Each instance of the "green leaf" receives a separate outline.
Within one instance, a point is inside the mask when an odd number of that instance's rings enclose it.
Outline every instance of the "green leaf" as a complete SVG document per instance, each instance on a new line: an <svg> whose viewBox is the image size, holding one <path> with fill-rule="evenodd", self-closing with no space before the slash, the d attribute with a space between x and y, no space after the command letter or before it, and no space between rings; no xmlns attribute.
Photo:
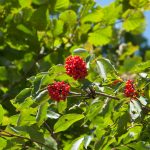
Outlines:
<svg viewBox="0 0 150 150"><path fill-rule="evenodd" d="M32 88L26 88L24 89L17 95L15 99L15 103L20 103L24 102L26 98L31 96L31 94Z"/></svg>
<svg viewBox="0 0 150 150"><path fill-rule="evenodd" d="M69 6L69 2L70 4L69 0L56 0L55 6L54 9L56 11L60 11L68 8Z"/></svg>
<svg viewBox="0 0 150 150"><path fill-rule="evenodd" d="M72 150L79 150L80 149L80 145L81 145L84 139L84 137L80 137L80 138L75 139L72 144L71 149Z"/></svg>
<svg viewBox="0 0 150 150"><path fill-rule="evenodd" d="M47 117L51 119L57 119L61 116L59 114L54 112L55 111L48 110L47 113Z"/></svg>
<svg viewBox="0 0 150 150"><path fill-rule="evenodd" d="M93 23L100 22L102 20L104 13L103 15L102 9L97 9L92 12L88 14L82 18L81 19L82 24L83 23L88 22L95 22Z"/></svg>
<svg viewBox="0 0 150 150"><path fill-rule="evenodd" d="M124 60L124 64L121 68L122 72L133 72L133 71L142 60L142 58L137 56L130 58ZM134 73L135 73L135 72L134 71Z"/></svg>
<svg viewBox="0 0 150 150"><path fill-rule="evenodd" d="M17 29L27 34L32 35L33 35L32 31L28 28L22 24L20 24L16 26Z"/></svg>
<svg viewBox="0 0 150 150"><path fill-rule="evenodd" d="M42 103L38 108L38 111L36 117L36 119L38 126L41 126L45 120L47 116L47 111L49 104L48 102L44 102L46 103Z"/></svg>
<svg viewBox="0 0 150 150"><path fill-rule="evenodd" d="M129 2L131 6L132 6L136 8L141 8L142 7L147 6L149 1L147 0L130 0Z"/></svg>
<svg viewBox="0 0 150 150"><path fill-rule="evenodd" d="M108 74L111 74L111 76L114 74L116 74L116 70L112 64L111 64L110 60L103 58L99 58L101 59L96 60L96 65L98 74L105 80L107 79Z"/></svg>
<svg viewBox="0 0 150 150"><path fill-rule="evenodd" d="M57 103L58 111L59 113L63 113L67 107L67 100L63 101L59 101L61 102Z"/></svg>
<svg viewBox="0 0 150 150"><path fill-rule="evenodd" d="M61 13L59 19L60 17L60 21L61 20L67 24L71 26L71 25L75 24L77 20L77 16L75 12L72 10L66 10L66 11Z"/></svg>
<svg viewBox="0 0 150 150"><path fill-rule="evenodd" d="M83 144L84 136L81 136L77 138L72 141L70 142L72 143L67 144L64 148L64 150L83 150L84 148L83 149Z"/></svg>
<svg viewBox="0 0 150 150"><path fill-rule="evenodd" d="M39 7L36 11L35 10L31 17L30 20L32 24L32 26L36 28L38 30L44 30L46 28L49 21L49 13L47 7L48 6L43 6Z"/></svg>
<svg viewBox="0 0 150 150"><path fill-rule="evenodd" d="M84 115L80 114L65 114L67 115L63 115L62 118L61 116L54 126L54 131L55 133L67 130L72 124L84 118Z"/></svg>
<svg viewBox="0 0 150 150"><path fill-rule="evenodd" d="M139 97L138 99L142 105L146 106L147 104L147 99L141 96L140 95L140 99Z"/></svg>
<svg viewBox="0 0 150 150"><path fill-rule="evenodd" d="M3 120L4 112L2 105L0 103L0 124L1 124Z"/></svg>
<svg viewBox="0 0 150 150"><path fill-rule="evenodd" d="M79 48L74 50L73 51L72 53L75 55L78 55L85 58L89 55L88 51L82 48Z"/></svg>
<svg viewBox="0 0 150 150"><path fill-rule="evenodd" d="M19 0L19 5L20 3L21 7L29 7L31 5L32 1L33 0Z"/></svg>
<svg viewBox="0 0 150 150"><path fill-rule="evenodd" d="M17 122L17 126L21 126L28 125L28 126L36 123L36 121L35 117L31 115L31 111L32 113L31 109L25 109L21 110L21 112L18 118Z"/></svg>
<svg viewBox="0 0 150 150"><path fill-rule="evenodd" d="M45 76L40 74L36 76L35 77L33 82L32 82L34 89L34 93L37 94L38 94L39 90L40 90L42 81L44 77Z"/></svg>
<svg viewBox="0 0 150 150"><path fill-rule="evenodd" d="M134 141L138 139L140 135L141 129L142 131L142 126L135 126L131 128L129 128L128 132L119 137L118 142L120 143L121 142L125 144L130 143L132 141Z"/></svg>
<svg viewBox="0 0 150 150"><path fill-rule="evenodd" d="M33 103L34 102L32 98L31 97L27 97L22 103L17 103L13 100L11 100L12 105L16 108L17 111L21 111L22 109L26 109L30 108L30 107Z"/></svg>
<svg viewBox="0 0 150 150"><path fill-rule="evenodd" d="M136 141L138 142L131 143L126 146L128 146L136 150L149 150L150 148L150 144L148 144L144 141Z"/></svg>
<svg viewBox="0 0 150 150"><path fill-rule="evenodd" d="M5 67L4 66L0 66L0 81L3 81L8 80L7 75L8 73Z"/></svg>
<svg viewBox="0 0 150 150"><path fill-rule="evenodd" d="M48 92L49 91L45 90L41 92L36 96L35 101L35 102L32 106L32 107L36 107L36 106L41 104L44 103L49 100L49 97Z"/></svg>
<svg viewBox="0 0 150 150"><path fill-rule="evenodd" d="M56 37L63 33L64 26L64 22L61 20L54 20L54 28L53 33L55 37Z"/></svg>
<svg viewBox="0 0 150 150"><path fill-rule="evenodd" d="M149 61L143 62L135 66L132 71L135 73L139 73L145 70L145 69L150 68L150 60L147 60Z"/></svg>
<svg viewBox="0 0 150 150"><path fill-rule="evenodd" d="M5 150L3 149L5 148L7 144L7 140L4 138L0 137L0 142L1 140L0 145L1 150Z"/></svg>
<svg viewBox="0 0 150 150"><path fill-rule="evenodd" d="M112 28L109 26L107 27L96 30L89 34L88 41L89 42L94 45L97 46L101 46L106 44L110 42L111 41L112 33Z"/></svg>
<svg viewBox="0 0 150 150"><path fill-rule="evenodd" d="M141 117L141 112L142 110L139 102L133 99L133 100L130 101L130 110L129 111L132 119L134 120L138 118L139 117Z"/></svg>
<svg viewBox="0 0 150 150"><path fill-rule="evenodd" d="M93 138L93 136L88 135L90 136L85 136L84 139L84 146L86 150L88 146L89 145Z"/></svg>
<svg viewBox="0 0 150 150"><path fill-rule="evenodd" d="M135 45L134 45L130 42L125 45L124 46L123 51L122 49L122 54L120 56L119 60L125 60L126 58L127 57L133 55L139 48L139 46Z"/></svg>
<svg viewBox="0 0 150 150"><path fill-rule="evenodd" d="M96 117L101 110L102 108L103 103L100 101L97 101L95 102L88 107L87 112L86 118L91 121ZM98 98L96 99L98 100Z"/></svg>
<svg viewBox="0 0 150 150"><path fill-rule="evenodd" d="M33 0L31 1L35 4L41 5L42 4L48 3L48 0Z"/></svg>
<svg viewBox="0 0 150 150"><path fill-rule="evenodd" d="M127 31L132 31L136 29L137 28L142 28L142 30L145 26L145 21L144 16L142 12L130 9L128 9L123 15L124 22L123 23L123 28Z"/></svg>

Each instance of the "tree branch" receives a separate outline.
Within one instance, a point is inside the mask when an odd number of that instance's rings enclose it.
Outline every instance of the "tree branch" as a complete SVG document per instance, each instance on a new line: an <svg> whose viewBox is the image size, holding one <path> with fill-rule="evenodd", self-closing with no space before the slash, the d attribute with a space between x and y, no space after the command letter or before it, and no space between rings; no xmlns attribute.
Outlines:
<svg viewBox="0 0 150 150"><path fill-rule="evenodd" d="M119 98L111 95L105 94L107 93L96 92L95 91L96 95L98 95L111 98L117 100L119 100Z"/></svg>

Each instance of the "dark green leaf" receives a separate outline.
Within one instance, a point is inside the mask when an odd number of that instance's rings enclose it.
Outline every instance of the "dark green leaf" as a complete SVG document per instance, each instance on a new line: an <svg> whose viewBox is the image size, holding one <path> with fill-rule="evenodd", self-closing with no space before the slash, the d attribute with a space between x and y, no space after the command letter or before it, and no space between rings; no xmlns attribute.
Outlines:
<svg viewBox="0 0 150 150"><path fill-rule="evenodd" d="M5 67L4 66L0 66L0 81L8 80L7 75L8 72L7 71Z"/></svg>

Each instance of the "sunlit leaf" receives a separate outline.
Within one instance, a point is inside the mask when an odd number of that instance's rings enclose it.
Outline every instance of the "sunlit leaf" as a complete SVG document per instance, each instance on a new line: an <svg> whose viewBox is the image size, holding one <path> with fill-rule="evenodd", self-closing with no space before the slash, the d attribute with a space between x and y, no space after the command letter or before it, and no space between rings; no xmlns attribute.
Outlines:
<svg viewBox="0 0 150 150"><path fill-rule="evenodd" d="M111 41L112 33L112 29L109 25L108 27L99 29L94 31L93 32L89 34L88 42L89 42L94 45L97 46L101 46L106 44L110 42Z"/></svg>
<svg viewBox="0 0 150 150"><path fill-rule="evenodd" d="M47 117L47 110L49 105L48 102L44 102L46 103L41 103L43 104L39 105L38 110L36 117L36 119L38 126L41 126Z"/></svg>
<svg viewBox="0 0 150 150"><path fill-rule="evenodd" d="M4 111L2 105L0 105L0 124L1 124L3 119L4 113Z"/></svg>
<svg viewBox="0 0 150 150"><path fill-rule="evenodd" d="M84 118L84 115L80 114L65 114L67 115L63 115L62 118L61 116L54 126L54 131L55 133L59 132L64 131L69 128L72 124Z"/></svg>

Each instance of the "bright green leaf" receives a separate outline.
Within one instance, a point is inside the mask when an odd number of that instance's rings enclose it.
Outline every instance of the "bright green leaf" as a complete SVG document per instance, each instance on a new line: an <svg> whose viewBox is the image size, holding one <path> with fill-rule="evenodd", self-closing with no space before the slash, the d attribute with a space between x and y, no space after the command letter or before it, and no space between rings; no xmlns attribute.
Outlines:
<svg viewBox="0 0 150 150"><path fill-rule="evenodd" d="M150 60L149 60L145 62L143 62L135 66L132 71L135 73L138 73L143 71L148 68L150 68Z"/></svg>
<svg viewBox="0 0 150 150"><path fill-rule="evenodd" d="M26 98L31 96L31 94L32 88L26 88L24 89L17 95L15 99L15 103L20 103L24 102Z"/></svg>
<svg viewBox="0 0 150 150"><path fill-rule="evenodd" d="M22 24L19 24L19 26L18 24L16 28L21 31L27 34L33 35L32 31L28 28Z"/></svg>
<svg viewBox="0 0 150 150"><path fill-rule="evenodd" d="M0 124L1 124L3 119L4 113L4 111L2 105L0 105Z"/></svg>
<svg viewBox="0 0 150 150"><path fill-rule="evenodd" d="M66 10L66 11L61 13L59 19L60 17L60 21L61 20L68 24L68 25L72 25L76 23L77 19L77 17L76 13L72 10Z"/></svg>
<svg viewBox="0 0 150 150"><path fill-rule="evenodd" d="M101 46L106 44L110 42L111 41L112 33L112 28L109 26L107 27L96 30L89 34L89 36L88 41L92 44L96 46Z"/></svg>
<svg viewBox="0 0 150 150"><path fill-rule="evenodd" d="M38 126L41 126L45 120L47 116L47 111L49 104L48 102L44 102L46 103L42 103L38 108L38 111L36 117L36 119Z"/></svg>
<svg viewBox="0 0 150 150"><path fill-rule="evenodd" d="M124 22L123 23L123 28L127 31L132 31L136 29L137 28L141 28L142 26L142 29L145 25L145 19L143 13L139 11L128 9L123 15Z"/></svg>
<svg viewBox="0 0 150 150"><path fill-rule="evenodd" d="M84 118L84 115L80 114L65 114L67 115L63 115L62 118L61 116L54 126L54 131L55 133L59 132L64 131L69 128L72 124Z"/></svg>
<svg viewBox="0 0 150 150"><path fill-rule="evenodd" d="M31 5L32 1L33 0L19 0L19 5L20 3L21 7L29 7Z"/></svg>
<svg viewBox="0 0 150 150"><path fill-rule="evenodd" d="M69 2L70 4L69 0L56 0L55 6L54 10L57 11L63 10L69 7Z"/></svg>
<svg viewBox="0 0 150 150"><path fill-rule="evenodd" d="M67 100L63 101L59 101L61 102L57 103L58 111L59 113L63 113L67 107Z"/></svg>

